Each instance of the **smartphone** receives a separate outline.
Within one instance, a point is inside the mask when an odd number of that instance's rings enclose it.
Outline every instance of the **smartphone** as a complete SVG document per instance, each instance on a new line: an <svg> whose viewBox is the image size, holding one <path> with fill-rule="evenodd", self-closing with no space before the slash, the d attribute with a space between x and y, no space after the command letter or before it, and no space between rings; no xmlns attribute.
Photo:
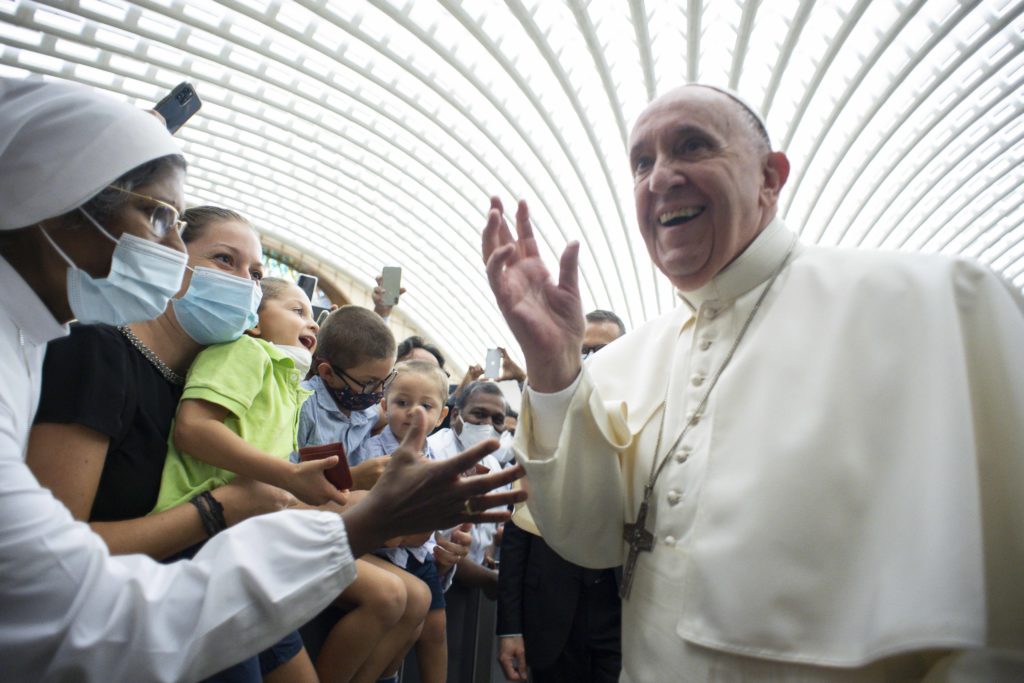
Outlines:
<svg viewBox="0 0 1024 683"><path fill-rule="evenodd" d="M318 326L322 326L331 312L329 308L321 307L313 304L312 308L313 312L313 316Z"/></svg>
<svg viewBox="0 0 1024 683"><path fill-rule="evenodd" d="M318 281L317 276L306 274L299 274L297 286L304 291L311 302L313 301Z"/></svg>
<svg viewBox="0 0 1024 683"><path fill-rule="evenodd" d="M177 86L166 96L157 103L154 108L164 118L168 131L172 134L176 133L186 121L201 108L202 103L193 86L187 82L182 82Z"/></svg>
<svg viewBox="0 0 1024 683"><path fill-rule="evenodd" d="M385 266L382 270L382 287L384 290L384 305L391 306L397 305L399 299L401 287L401 276L402 268L394 266Z"/></svg>
<svg viewBox="0 0 1024 683"><path fill-rule="evenodd" d="M304 462L317 459L323 459L335 455L339 456L338 464L323 472L330 483L340 490L351 490L353 482L343 443L332 443L317 446L308 446L299 449L300 461Z"/></svg>
<svg viewBox="0 0 1024 683"><path fill-rule="evenodd" d="M484 377L495 379L499 377L501 365L501 354L499 348L488 348L484 369Z"/></svg>

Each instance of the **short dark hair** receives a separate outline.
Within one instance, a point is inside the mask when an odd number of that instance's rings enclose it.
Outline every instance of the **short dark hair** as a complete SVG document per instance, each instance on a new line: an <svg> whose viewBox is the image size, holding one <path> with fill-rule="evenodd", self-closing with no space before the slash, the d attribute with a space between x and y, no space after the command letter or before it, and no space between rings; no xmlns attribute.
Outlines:
<svg viewBox="0 0 1024 683"><path fill-rule="evenodd" d="M114 213L122 207L131 197L125 192L131 192L158 179L169 171L177 169L184 170L188 166L183 156L175 154L155 158L132 169L113 181L105 188L84 203L81 207L98 222L103 223L112 218Z"/></svg>
<svg viewBox="0 0 1024 683"><path fill-rule="evenodd" d="M387 358L394 359L396 347L394 337L387 325L377 314L370 310L356 305L345 305L331 312L320 328L317 338L317 356L343 370L357 366L366 361Z"/></svg>
<svg viewBox="0 0 1024 683"><path fill-rule="evenodd" d="M507 403L501 390L495 382L479 380L471 382L456 398L455 406L461 414L465 406L474 395L478 393L482 393L500 396L507 409Z"/></svg>
<svg viewBox="0 0 1024 683"><path fill-rule="evenodd" d="M220 221L236 221L244 224L255 230L250 221L237 212L230 209L209 205L188 208L182 215L182 219L186 224L181 236L183 242L187 244L201 237L212 223Z"/></svg>
<svg viewBox="0 0 1024 683"><path fill-rule="evenodd" d="M620 336L626 334L626 329L624 323L615 313L608 310L596 309L586 314L585 319L589 323L602 323L609 322L614 324L619 328Z"/></svg>
<svg viewBox="0 0 1024 683"><path fill-rule="evenodd" d="M445 362L444 356L436 346L424 341L418 334L405 338L397 347L396 354L397 359L401 360L415 349L419 348L425 350L435 357L440 367L444 368Z"/></svg>

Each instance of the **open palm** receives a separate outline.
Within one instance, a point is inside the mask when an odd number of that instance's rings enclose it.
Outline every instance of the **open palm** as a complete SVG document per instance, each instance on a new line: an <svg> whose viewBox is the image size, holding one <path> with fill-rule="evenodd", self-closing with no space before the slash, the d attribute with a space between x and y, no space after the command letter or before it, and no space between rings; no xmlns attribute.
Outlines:
<svg viewBox="0 0 1024 683"><path fill-rule="evenodd" d="M483 237L483 257L487 267L488 278L499 308L520 345L525 356L530 384L539 391L556 391L569 385L579 370L579 353L584 327L584 322L578 286L578 242L571 242L561 255L558 282L554 280L540 257L525 201L520 201L516 215L516 237L512 233L504 219L501 201L493 196Z"/></svg>

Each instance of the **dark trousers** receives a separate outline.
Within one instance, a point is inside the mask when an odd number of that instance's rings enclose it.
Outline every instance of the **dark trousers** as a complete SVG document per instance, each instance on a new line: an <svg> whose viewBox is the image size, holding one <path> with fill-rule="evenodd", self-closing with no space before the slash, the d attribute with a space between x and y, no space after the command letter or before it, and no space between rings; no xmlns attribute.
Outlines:
<svg viewBox="0 0 1024 683"><path fill-rule="evenodd" d="M530 669L533 683L617 683L621 668L621 610L610 609L608 605L617 605L619 601L617 587L612 572L608 570L585 570L583 583L567 644L553 665L544 669ZM531 650L528 639L525 644L527 653Z"/></svg>

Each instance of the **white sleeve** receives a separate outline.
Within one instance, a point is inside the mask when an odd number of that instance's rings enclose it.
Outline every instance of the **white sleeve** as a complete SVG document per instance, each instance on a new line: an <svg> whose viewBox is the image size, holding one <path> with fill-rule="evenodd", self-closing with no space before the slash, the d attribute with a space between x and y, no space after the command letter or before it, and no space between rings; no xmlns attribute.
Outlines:
<svg viewBox="0 0 1024 683"><path fill-rule="evenodd" d="M571 401L579 386L582 375L581 371L568 387L553 393L546 393L538 392L528 387L527 392L529 396L528 404L531 408L533 436L533 445L538 454L553 454L558 445L560 436Z"/></svg>
<svg viewBox="0 0 1024 683"><path fill-rule="evenodd" d="M514 445L518 461L524 465L529 495L527 506L546 542L568 561L590 568L612 567L621 563L625 491L619 456L632 442L621 400L605 404L585 367L570 387L553 394L525 393Z"/></svg>
<svg viewBox="0 0 1024 683"><path fill-rule="evenodd" d="M355 567L342 520L337 514L317 511L286 511L246 521L212 538L194 560L163 565L141 555L111 557L104 542L83 523L74 521L67 509L40 486L23 461L9 406L0 405L0 681L196 681L261 651L315 615L355 579Z"/></svg>

